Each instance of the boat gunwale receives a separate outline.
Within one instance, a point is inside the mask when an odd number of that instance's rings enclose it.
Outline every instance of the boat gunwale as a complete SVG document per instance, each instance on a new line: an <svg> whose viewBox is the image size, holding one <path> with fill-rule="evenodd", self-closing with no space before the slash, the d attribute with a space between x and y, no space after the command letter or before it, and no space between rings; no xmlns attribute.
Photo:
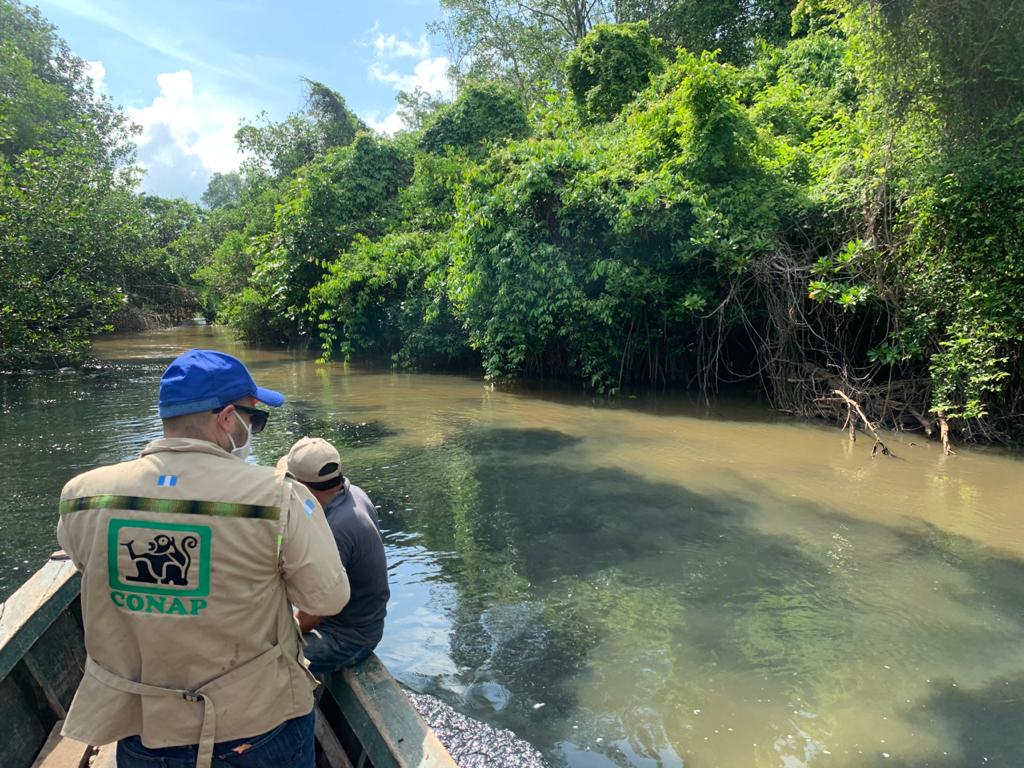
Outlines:
<svg viewBox="0 0 1024 768"><path fill-rule="evenodd" d="M0 680L5 679L31 648L45 633L61 614L71 606L80 593L80 575L69 558L62 553L55 553L38 571L5 601L0 604Z"/></svg>

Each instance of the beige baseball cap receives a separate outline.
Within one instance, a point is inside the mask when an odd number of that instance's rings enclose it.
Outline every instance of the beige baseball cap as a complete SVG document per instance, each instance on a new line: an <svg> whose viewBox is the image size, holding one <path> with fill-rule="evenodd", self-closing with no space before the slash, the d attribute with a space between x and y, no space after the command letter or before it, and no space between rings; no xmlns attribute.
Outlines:
<svg viewBox="0 0 1024 768"><path fill-rule="evenodd" d="M288 453L278 461L277 468L288 473L301 482L306 483L319 483L333 480L342 474L340 455L331 443L321 438L303 437L294 444Z"/></svg>

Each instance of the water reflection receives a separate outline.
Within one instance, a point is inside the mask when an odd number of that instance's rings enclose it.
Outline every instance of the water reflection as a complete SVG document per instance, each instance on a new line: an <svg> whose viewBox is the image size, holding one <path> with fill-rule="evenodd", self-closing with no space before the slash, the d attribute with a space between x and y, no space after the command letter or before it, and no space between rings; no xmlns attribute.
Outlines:
<svg viewBox="0 0 1024 768"><path fill-rule="evenodd" d="M1019 642L1024 604L1024 527L1019 525L1020 464L1005 456L967 451L948 461L929 445L893 438L900 461L870 460L870 445L850 445L841 432L769 418L749 404L712 413L682 397L606 403L565 391L490 391L471 378L396 374L314 363L303 353L235 348L269 385L290 398L256 443L256 460L270 464L302 434L320 434L340 445L347 474L381 507L394 587L382 656L401 681L532 740L555 766L813 767L1024 765L1024 750L1010 725L1024 715L1024 653ZM159 428L152 397L163 362L192 344L230 348L233 342L212 328L110 340L99 347L108 362L96 370L64 375L0 378L3 415L0 592L7 593L53 546L53 500L67 476L84 468L133 455Z"/></svg>

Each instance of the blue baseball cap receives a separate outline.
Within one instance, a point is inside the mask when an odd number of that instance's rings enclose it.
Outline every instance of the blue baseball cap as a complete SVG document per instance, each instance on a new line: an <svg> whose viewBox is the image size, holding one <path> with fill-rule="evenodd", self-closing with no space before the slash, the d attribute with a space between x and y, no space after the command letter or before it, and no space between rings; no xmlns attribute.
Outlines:
<svg viewBox="0 0 1024 768"><path fill-rule="evenodd" d="M278 392L257 386L253 378L242 362L233 356L218 351L193 349L176 358L168 367L161 377L158 401L160 418L167 418L216 409L250 396L261 402L273 407L282 406L285 397Z"/></svg>

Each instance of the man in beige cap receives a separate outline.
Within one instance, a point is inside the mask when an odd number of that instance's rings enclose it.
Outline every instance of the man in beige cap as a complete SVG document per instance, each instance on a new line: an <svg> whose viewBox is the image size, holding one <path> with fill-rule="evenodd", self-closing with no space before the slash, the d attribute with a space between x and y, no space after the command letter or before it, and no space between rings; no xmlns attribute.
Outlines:
<svg viewBox="0 0 1024 768"><path fill-rule="evenodd" d="M332 444L321 438L302 437L278 463L278 468L305 485L323 507L351 586L351 599L341 612L325 616L299 610L298 619L303 633L304 651L313 673L319 675L356 664L368 656L379 642L382 636L389 591L386 557L376 509L367 495L343 476L339 453Z"/></svg>
<svg viewBox="0 0 1024 768"><path fill-rule="evenodd" d="M305 487L270 469L245 462L253 436L265 427L270 414L256 405L281 406L282 394L257 386L243 364L234 357L212 350L192 350L173 361L161 378L158 404L165 437L149 443L139 459L92 470L69 481L62 492L57 538L82 574L81 589L87 658L83 677L63 727L63 734L95 746L117 741L118 768L229 766L252 768L313 768L313 680L304 665L300 637L290 606L312 613L340 611L348 599L349 586L321 508Z"/></svg>

